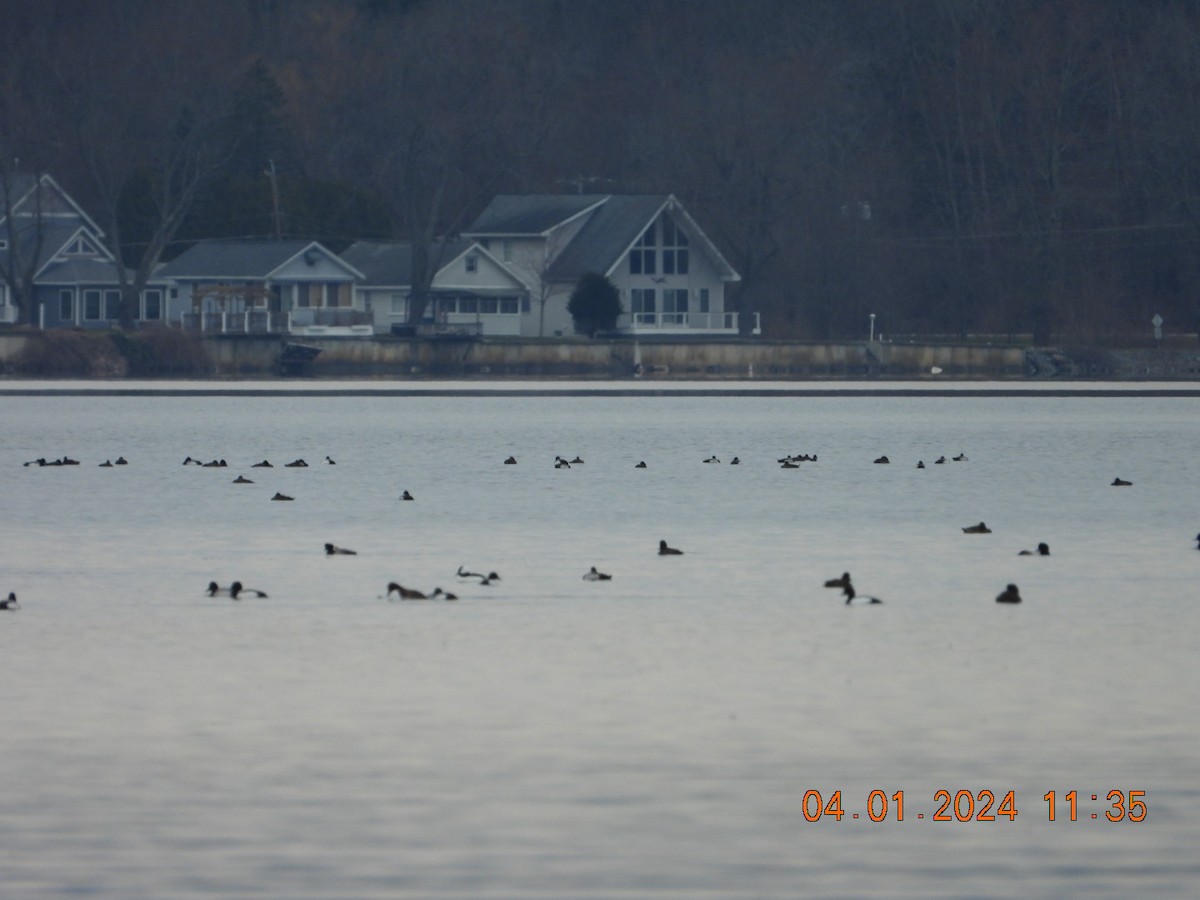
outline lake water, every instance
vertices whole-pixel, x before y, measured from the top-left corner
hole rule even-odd
[[[386,898],[1067,897],[1183,896],[1200,883],[1198,584],[1200,400],[1195,397],[443,396],[0,396],[0,595],[17,592],[22,609],[0,614],[0,896]],[[387,582],[457,591],[458,603],[387,602]],[[850,608],[822,582],[846,571],[883,605]],[[269,599],[208,598],[205,584],[237,580],[270,593]],[[1013,799],[1018,815],[980,822],[985,790]],[[491,587],[458,582],[458,566],[502,575]],[[66,455],[81,466],[25,467],[23,461]],[[999,607],[993,599],[1011,581],[1025,603]],[[785,471],[776,460],[794,452],[820,457]],[[1123,820],[1109,821],[1111,790],[1122,791]],[[358,556],[325,557],[325,541],[356,549]],[[819,814],[827,803],[839,789],[844,817]],[[608,583],[581,580],[590,565],[614,575]],[[993,533],[967,536],[961,527],[983,520]],[[1050,557],[1017,556],[1045,540]],[[228,468],[181,466],[187,455]],[[686,553],[658,557],[660,538]],[[554,469],[556,454],[586,463]]]

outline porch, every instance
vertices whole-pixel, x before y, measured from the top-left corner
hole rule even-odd
[[[182,313],[180,325],[184,332],[204,334],[253,334],[264,335],[287,334],[305,336],[343,336],[370,337],[374,332],[371,313],[358,310],[339,308],[301,308],[283,312],[255,308],[239,312],[219,311]]]
[[[618,330],[624,333],[694,335],[699,334],[722,335],[737,335],[739,331],[739,312],[684,312],[637,312],[618,318]],[[756,312],[750,314],[753,318],[751,334],[761,335],[760,313]]]

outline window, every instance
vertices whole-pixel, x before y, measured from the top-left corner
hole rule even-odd
[[[84,290],[84,318],[87,320],[98,321],[101,317],[101,292],[97,290]]]
[[[688,238],[668,215],[664,215],[662,221],[663,244],[662,259],[662,270],[664,274],[687,274],[689,270],[689,261]]]
[[[663,293],[663,321],[678,324],[686,324],[688,309],[688,291],[684,289],[665,289]]]
[[[403,295],[397,292],[390,293],[390,312],[395,315],[407,316],[407,300]]]
[[[498,312],[498,298],[494,297],[485,297],[479,299],[479,312],[482,314],[494,314]]]
[[[474,314],[478,312],[478,305],[477,298],[473,297],[461,297],[458,302],[458,312],[466,314]]]
[[[143,292],[143,320],[158,320],[162,318],[162,290],[152,289]]]
[[[333,307],[348,307],[352,306],[351,285],[348,281],[338,283],[329,283],[326,287],[328,300],[326,305]]]
[[[631,289],[631,311],[634,323],[644,323],[653,324],[656,320],[655,314],[656,306],[656,289]]]
[[[91,242],[81,235],[69,243],[63,252],[67,255],[96,255],[97,251]]]
[[[651,223],[630,252],[629,258],[631,274],[656,274],[656,231],[655,224]]]
[[[121,298],[120,291],[114,290],[108,290],[104,292],[105,307],[104,305],[104,318],[110,320],[116,320],[120,318]]]
[[[473,254],[465,256],[465,269],[467,273],[476,273],[478,269],[478,257]]]
[[[504,297],[500,298],[500,314],[514,315],[519,314],[519,307],[523,306],[523,311],[529,312],[528,298],[525,298],[519,302],[519,297]]]
[[[699,312],[704,313],[708,313],[710,309],[709,289],[703,288],[698,291]]]
[[[527,295],[521,298],[521,313],[529,313],[531,308],[530,299]],[[503,311],[503,303],[502,306],[502,313]]]

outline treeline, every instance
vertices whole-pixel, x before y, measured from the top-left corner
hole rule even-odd
[[[356,237],[398,237],[422,243],[463,228],[496,192],[673,192],[686,204],[741,275],[739,308],[761,311],[767,337],[832,339],[863,334],[873,312],[878,334],[1031,334],[1040,342],[1149,332],[1149,318],[1161,313],[1169,331],[1196,331],[1200,305],[1200,5],[1191,0],[362,0],[95,0],[6,0],[0,39],[0,151],[3,171],[49,171],[98,218],[135,280],[197,238],[280,234],[317,238],[338,250]]]

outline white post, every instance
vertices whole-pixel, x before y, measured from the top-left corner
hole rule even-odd
[[[874,341],[874,334],[876,314],[873,313],[869,314],[870,324],[870,328],[869,341],[872,342]]]
[[[39,304],[38,308],[39,314],[38,316],[39,320],[39,330],[45,330],[45,305],[44,302]]]

